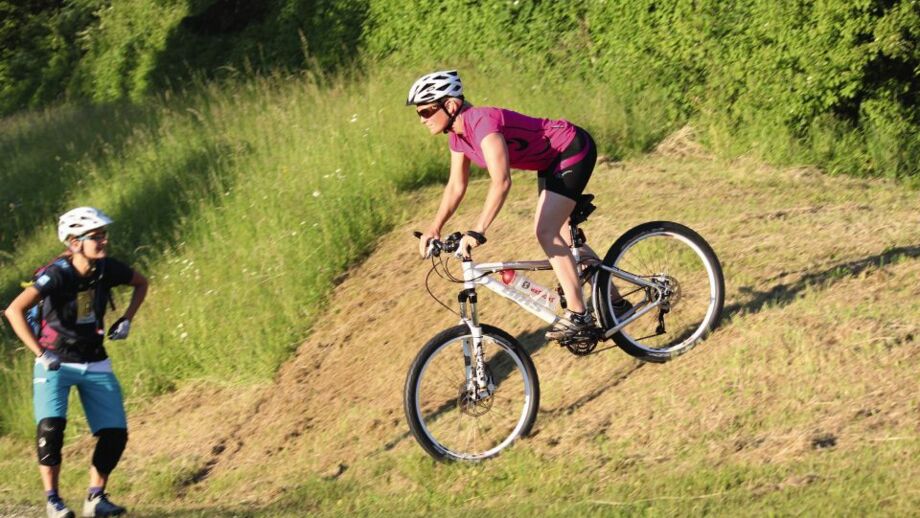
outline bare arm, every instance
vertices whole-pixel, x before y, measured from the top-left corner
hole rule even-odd
[[[439,209],[435,218],[429,230],[432,235],[439,236],[440,232],[444,225],[454,213],[462,200],[465,194],[469,178],[470,161],[463,153],[451,151],[451,158],[450,177],[444,191]]]
[[[33,334],[31,329],[25,317],[26,311],[40,301],[40,294],[36,288],[30,286],[18,295],[5,310],[4,314],[10,323],[16,335],[36,356],[40,356],[43,352],[41,347]]]
[[[484,207],[476,225],[472,230],[484,234],[495,218],[504,204],[511,187],[510,163],[507,145],[502,135],[498,133],[491,133],[483,138],[480,144],[491,180]]]
[[[148,287],[148,283],[147,278],[135,271],[129,284],[134,287],[131,301],[123,316],[126,320],[132,320],[145,299]]]

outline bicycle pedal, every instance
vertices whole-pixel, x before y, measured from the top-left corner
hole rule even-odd
[[[573,354],[577,356],[583,356],[589,354],[595,350],[598,341],[597,338],[581,337],[572,337],[574,338],[562,339],[557,341],[559,345],[567,349]]]

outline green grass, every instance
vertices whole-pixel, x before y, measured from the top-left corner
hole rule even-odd
[[[433,463],[407,435],[397,396],[410,358],[444,315],[416,300],[410,311],[387,300],[365,304],[366,321],[343,304],[325,317],[354,333],[351,344],[323,345],[342,336],[321,327],[324,305],[343,272],[373,251],[409,243],[385,231],[426,218],[413,189],[446,178],[445,137],[429,138],[402,99],[417,70],[377,70],[355,78],[275,77],[195,86],[192,92],[173,92],[139,106],[66,107],[8,118],[0,128],[0,155],[11,158],[0,174],[0,277],[3,301],[15,296],[19,281],[60,249],[54,238],[55,215],[77,204],[99,205],[115,216],[114,255],[128,259],[150,277],[153,286],[129,340],[109,346],[134,417],[154,406],[153,421],[138,424],[111,488],[139,516],[459,516],[911,515],[919,506],[917,462],[915,364],[917,250],[908,218],[916,196],[893,183],[826,177],[813,171],[778,171],[745,161],[732,163],[659,155],[600,169],[591,191],[606,202],[587,227],[593,243],[608,243],[635,223],[656,218],[685,222],[707,238],[722,260],[728,283],[724,327],[692,353],[666,365],[637,367],[619,351],[577,360],[543,344],[531,317],[484,303],[484,319],[530,337],[542,383],[542,410],[535,434],[492,461],[475,466]],[[534,77],[471,70],[464,73],[470,100],[573,121],[589,128],[607,155],[622,157],[642,153],[667,129],[653,99],[612,98],[602,85],[549,85]],[[0,336],[0,514],[34,514],[40,493],[33,451],[29,358],[6,328]],[[535,252],[534,240],[523,231],[532,221],[533,195],[523,173],[483,253]],[[92,447],[74,395],[61,486],[68,501],[79,502]],[[260,387],[316,399],[309,415],[272,414],[279,401],[254,396]],[[456,222],[472,218],[484,193],[478,181]],[[370,329],[387,321],[403,343],[379,342]],[[188,401],[203,408],[249,409],[247,414],[195,414]],[[394,286],[398,284],[364,268],[349,277]],[[319,338],[295,358],[290,354],[315,327]],[[316,360],[326,375],[315,378],[307,371]],[[194,484],[214,458],[218,470]],[[265,418],[253,432],[238,421]],[[215,397],[189,397],[202,385]],[[363,383],[341,387],[335,377]],[[837,445],[817,444],[833,434]],[[346,461],[344,474],[328,471]],[[390,268],[402,258],[376,262]],[[624,372],[629,382],[609,384]],[[435,201],[437,187],[423,195]],[[215,457],[214,444],[228,449]]]
[[[727,312],[722,328],[691,353],[668,364],[641,367],[617,350],[582,359],[543,344],[532,317],[483,297],[482,318],[530,340],[541,381],[541,411],[535,434],[492,461],[473,466],[433,463],[407,433],[398,400],[405,369],[419,346],[445,319],[420,288],[423,263],[412,267],[415,299],[403,307],[381,299],[364,305],[368,319],[355,321],[348,313],[356,282],[379,282],[386,289],[399,283],[380,274],[404,266],[405,256],[383,249],[405,232],[387,236],[367,263],[348,277],[332,312],[274,380],[234,377],[212,398],[195,398],[194,373],[166,379],[179,390],[158,400],[135,393],[135,405],[155,401],[154,410],[134,409],[135,436],[110,488],[138,516],[499,516],[616,516],[911,515],[920,503],[917,480],[915,337],[920,304],[912,292],[920,273],[909,217],[915,197],[891,182],[828,178],[820,174],[657,155],[600,169],[591,191],[607,202],[586,226],[592,243],[609,243],[627,228],[648,218],[684,221],[710,241],[726,268]],[[35,513],[39,495],[31,438],[0,438],[0,514]],[[533,237],[521,230],[531,223],[533,204],[529,173],[517,173],[515,188],[482,253],[536,257]],[[92,443],[76,418],[69,434],[62,488],[71,501],[83,490]],[[416,195],[393,194],[397,200],[426,200],[421,213],[400,214],[422,221],[437,201],[437,186]],[[484,182],[474,182],[457,222],[475,216],[484,193]],[[248,409],[245,426],[236,412],[213,412],[226,420],[203,419],[195,407]],[[188,251],[159,260],[162,268],[194,269]],[[271,389],[263,401],[240,387],[254,382]],[[326,346],[347,326],[351,342]],[[190,483],[215,459],[215,471],[198,483]],[[223,455],[208,454],[217,443],[228,447]],[[385,350],[378,339],[401,335]],[[630,196],[622,196],[622,184],[637,186]],[[231,397],[254,402],[249,406],[226,402]],[[657,199],[681,201],[654,207]]]
[[[267,380],[310,329],[338,275],[369,252],[381,234],[413,211],[403,203],[401,192],[446,177],[448,161],[445,138],[430,138],[402,99],[417,70],[375,71],[356,77],[267,77],[238,82],[198,84],[190,92],[168,92],[141,105],[69,106],[7,118],[0,130],[0,154],[6,158],[0,176],[4,217],[0,221],[0,295],[4,301],[16,296],[19,282],[61,250],[55,239],[56,215],[76,205],[101,207],[117,220],[112,230],[114,255],[128,260],[151,279],[151,291],[127,342],[109,345],[130,407],[142,404],[148,397],[170,391],[187,379],[231,380],[249,383]],[[640,103],[608,96],[603,85],[557,86],[511,72],[480,74],[471,68],[464,73],[470,100],[475,103],[503,105],[536,115],[569,118],[595,132],[603,150],[617,157],[640,151],[667,127],[657,115],[653,96]],[[0,432],[28,438],[32,431],[29,357],[6,326],[0,340],[6,359],[0,375]],[[129,301],[126,292],[118,298],[122,309]]]
[[[674,448],[670,455],[659,459],[645,456],[629,442],[612,443],[601,437],[592,449],[600,454],[585,458],[583,451],[551,458],[532,452],[526,442],[494,461],[478,465],[437,464],[419,453],[376,462],[368,470],[375,473],[340,481],[317,479],[295,484],[277,502],[266,508],[253,506],[225,512],[229,515],[239,512],[252,516],[294,516],[306,509],[316,516],[398,516],[453,516],[474,514],[485,516],[618,516],[622,515],[665,516],[752,516],[818,513],[837,516],[910,515],[920,501],[920,493],[912,486],[913,474],[876,469],[906,461],[917,449],[917,438],[863,445],[854,449],[819,448],[796,458],[764,462],[730,458],[713,458],[703,444]]]
[[[484,516],[704,516],[759,516],[815,513],[838,516],[909,516],[920,503],[912,457],[917,450],[918,437],[905,435],[885,441],[863,443],[854,448],[818,447],[796,458],[762,462],[738,457],[714,458],[705,443],[677,446],[667,457],[649,457],[629,441],[616,442],[600,435],[589,450],[595,453],[585,457],[586,450],[561,456],[548,456],[535,452],[526,440],[494,461],[476,465],[436,463],[417,450],[401,456],[370,459],[358,476],[336,478],[313,475],[289,481],[281,495],[271,503],[196,504],[194,495],[179,502],[176,497],[184,492],[183,480],[194,474],[195,467],[165,458],[148,460],[143,477],[119,475],[110,488],[116,494],[131,493],[145,502],[132,508],[134,516],[226,517],[346,516],[453,516],[473,514]],[[38,492],[34,482],[21,474],[33,471],[32,459],[21,454],[25,442],[0,439],[0,478],[6,481],[0,494],[0,512],[32,512]],[[79,500],[73,489],[85,485],[84,459],[71,455],[61,483],[70,502]],[[224,492],[227,484],[258,484],[242,472],[209,491]],[[900,464],[908,468],[904,472],[878,468]]]
[[[547,458],[519,447],[497,460],[478,466],[439,464],[414,454],[394,463],[390,460],[377,462],[380,475],[356,480],[313,477],[292,482],[278,501],[271,504],[174,506],[169,486],[171,475],[159,472],[153,477],[166,487],[150,484],[149,503],[131,513],[136,516],[245,516],[249,517],[324,516],[452,516],[475,514],[481,516],[745,516],[812,514],[843,516],[910,516],[920,504],[920,494],[912,484],[913,476],[872,469],[875,463],[888,465],[904,461],[910,450],[905,443],[887,442],[852,450],[818,449],[795,462],[755,463],[734,461],[709,463],[704,451],[675,452],[675,458],[651,459],[623,454],[622,445],[610,445],[611,456],[604,462],[575,455],[568,458]],[[35,495],[27,494],[17,501],[24,507]],[[129,489],[118,484],[113,491]],[[0,474],[15,474],[0,469]]]

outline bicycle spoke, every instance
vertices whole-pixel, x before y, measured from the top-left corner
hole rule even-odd
[[[470,395],[466,394],[466,384],[462,340],[454,340],[444,345],[429,358],[418,388],[420,415],[426,435],[436,439],[438,444],[450,451],[463,452],[470,455],[484,455],[507,443],[525,415],[528,404],[520,363],[491,337],[484,337],[483,349],[487,354],[485,362],[486,375],[493,387],[492,394],[474,402],[469,400]],[[458,379],[458,373],[464,374],[464,378]]]
[[[643,351],[656,352],[667,352],[689,348],[713,323],[722,304],[721,293],[721,273],[716,260],[707,255],[708,246],[691,230],[676,224],[664,222],[644,225],[631,230],[632,240],[621,243],[608,260],[618,269],[646,279],[658,287],[654,290],[638,289],[630,282],[608,274],[600,278],[612,286],[605,297],[608,301],[614,300],[613,290],[630,303],[636,312],[644,302],[656,302],[660,297],[660,305],[627,324],[614,338],[620,346],[636,356],[644,356]],[[606,318],[619,324],[623,319],[610,307],[604,309]]]

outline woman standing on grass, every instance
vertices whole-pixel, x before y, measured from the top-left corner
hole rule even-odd
[[[431,73],[418,79],[409,90],[407,105],[414,105],[420,120],[432,134],[448,133],[451,158],[450,175],[437,213],[429,228],[420,235],[419,252],[424,258],[430,239],[440,239],[441,230],[463,199],[468,184],[471,161],[488,170],[491,180],[484,207],[476,223],[461,240],[460,250],[484,244],[486,231],[499,212],[511,187],[510,168],[538,171],[538,198],[534,222],[536,237],[548,257],[565,295],[568,308],[566,316],[573,326],[558,323],[545,334],[548,339],[568,338],[595,328],[594,318],[586,309],[570,244],[563,230],[568,226],[568,220],[594,169],[597,153],[593,139],[586,131],[565,120],[534,118],[506,109],[491,107],[474,107],[464,99],[461,81],[456,70]]]
[[[59,220],[58,237],[68,247],[66,252],[51,264],[37,273],[34,283],[16,297],[5,312],[17,336],[36,357],[33,373],[33,398],[36,424],[39,468],[47,499],[47,517],[62,518],[75,516],[57,493],[70,387],[76,386],[90,427],[97,440],[89,475],[89,491],[84,503],[82,517],[123,515],[125,508],[111,502],[104,491],[110,474],[119,461],[127,441],[127,425],[121,390],[104,347],[104,315],[110,300],[110,288],[126,284],[134,287],[131,301],[125,312],[108,330],[109,340],[127,339],[131,321],[143,302],[148,286],[146,278],[127,265],[107,255],[108,237],[107,228],[113,221],[101,211],[87,206],[66,212]],[[36,337],[26,318],[26,311],[41,303],[40,334]]]

